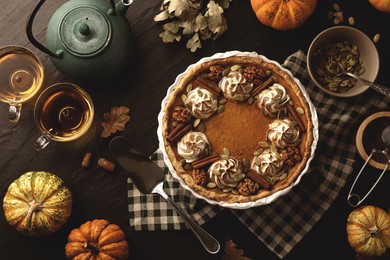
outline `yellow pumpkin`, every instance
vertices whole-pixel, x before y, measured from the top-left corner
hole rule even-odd
[[[390,13],[390,0],[369,0],[370,4],[376,8],[377,10],[382,11],[380,12]]]
[[[348,217],[347,222],[347,234],[349,243],[356,253],[368,256],[379,256],[385,253],[390,246],[390,214],[382,209],[380,208],[368,205],[369,206],[363,206],[351,212]]]
[[[127,259],[129,253],[128,244],[126,240],[124,232],[122,231],[120,227],[114,224],[110,224],[107,220],[101,219],[95,219],[95,220],[86,222],[79,227],[72,230],[68,237],[68,242],[65,247],[65,254],[68,259],[81,259],[85,260],[100,259],[122,260]]]
[[[256,15],[259,21],[264,24],[278,30],[285,30],[294,29],[302,25],[311,15],[314,11],[317,4],[317,0],[251,0],[251,4],[252,8]]]
[[[29,236],[41,236],[50,234],[59,230],[66,222],[70,215],[72,207],[72,195],[70,191],[59,177],[51,173],[40,171],[35,171],[23,174],[10,185],[3,201],[3,205],[5,217],[8,223],[18,231]]]

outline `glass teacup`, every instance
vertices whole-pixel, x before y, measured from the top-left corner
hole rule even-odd
[[[44,76],[43,66],[39,58],[30,50],[24,47],[13,45],[0,48],[0,101],[10,104],[9,113],[9,118],[11,122],[19,122],[22,104],[29,100],[38,92],[42,85]]]
[[[87,132],[93,121],[94,113],[94,106],[91,98],[88,93],[78,86],[71,83],[58,83],[48,87],[39,95],[34,108],[34,113],[35,121],[42,134],[36,141],[34,144],[34,148],[39,151],[46,147],[52,139],[53,141],[64,142],[75,140]]]

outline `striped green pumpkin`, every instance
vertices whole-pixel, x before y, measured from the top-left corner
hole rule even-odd
[[[56,232],[65,224],[69,217],[72,209],[72,195],[70,191],[65,185],[62,179],[52,173],[40,171],[32,171],[24,174],[14,181],[9,187],[3,201],[3,205],[5,217],[8,223],[18,231],[26,235],[35,237],[47,235]]]

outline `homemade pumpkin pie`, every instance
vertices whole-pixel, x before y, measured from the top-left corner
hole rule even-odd
[[[271,195],[292,185],[302,173],[312,156],[313,132],[313,110],[296,79],[279,65],[259,56],[233,56],[225,58],[217,58],[198,63],[186,70],[169,93],[162,108],[162,115],[160,123],[162,147],[173,169],[184,184],[197,194],[209,200],[226,204],[253,202]]]

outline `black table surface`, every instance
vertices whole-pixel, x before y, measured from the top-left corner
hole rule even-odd
[[[33,116],[34,99],[23,105],[21,121],[15,124],[8,121],[8,104],[0,103],[0,195],[3,199],[10,183],[27,171],[42,170],[54,173],[63,179],[72,192],[74,201],[71,217],[61,230],[52,235],[38,238],[30,238],[18,233],[6,222],[2,206],[0,212],[0,259],[65,259],[64,249],[69,231],[89,220],[106,219],[118,225],[125,231],[130,248],[130,259],[222,259],[223,250],[216,255],[207,254],[189,230],[138,232],[130,231],[127,204],[126,174],[119,169],[110,173],[96,167],[83,171],[75,178],[74,173],[78,171],[84,154],[88,151],[100,156],[111,158],[104,145],[96,145],[95,132],[103,118],[103,113],[110,111],[111,107],[123,105],[130,108],[131,120],[122,134],[132,140],[147,154],[153,153],[158,147],[157,134],[157,118],[162,100],[176,76],[188,66],[203,57],[230,50],[255,51],[281,63],[289,55],[300,49],[306,52],[310,43],[319,32],[334,25],[332,20],[327,19],[328,12],[332,10],[333,1],[319,1],[315,12],[306,23],[297,29],[286,31],[277,31],[261,24],[256,18],[248,1],[241,0],[233,1],[224,14],[228,22],[228,31],[215,41],[204,42],[202,48],[195,53],[188,52],[183,42],[171,44],[163,43],[159,35],[162,31],[161,26],[152,19],[159,11],[161,0],[145,1],[135,0],[126,15],[132,27],[135,46],[135,51],[129,66],[115,78],[107,82],[91,83],[74,81],[58,72],[47,55],[36,49],[28,40],[24,29],[27,17],[36,1],[2,0],[0,11],[0,46],[11,45],[21,45],[30,48],[43,60],[45,72],[44,87],[60,82],[74,82],[89,92],[95,104],[95,115],[94,126],[80,139],[66,143],[53,143],[41,152],[33,150],[33,143],[39,135]],[[347,216],[353,210],[346,201],[346,196],[362,162],[357,160],[353,175],[348,178],[347,183],[329,209],[295,248],[287,255],[286,259],[356,259],[355,253],[348,243],[345,229]],[[377,33],[381,33],[381,40],[376,44],[380,57],[380,69],[377,81],[385,85],[390,85],[390,15],[375,10],[367,0],[355,1],[339,0],[340,7],[344,14],[344,25],[348,25],[347,19],[352,15],[355,19],[355,27],[363,31],[371,38]],[[215,236],[223,246],[226,240],[231,239],[243,250],[245,255],[253,259],[278,259],[275,255],[226,210],[202,226]],[[61,0],[50,0],[45,3],[38,14],[34,26],[34,33],[39,41],[44,42],[47,24],[54,11],[67,1]],[[389,209],[389,177],[388,173],[364,203]]]

